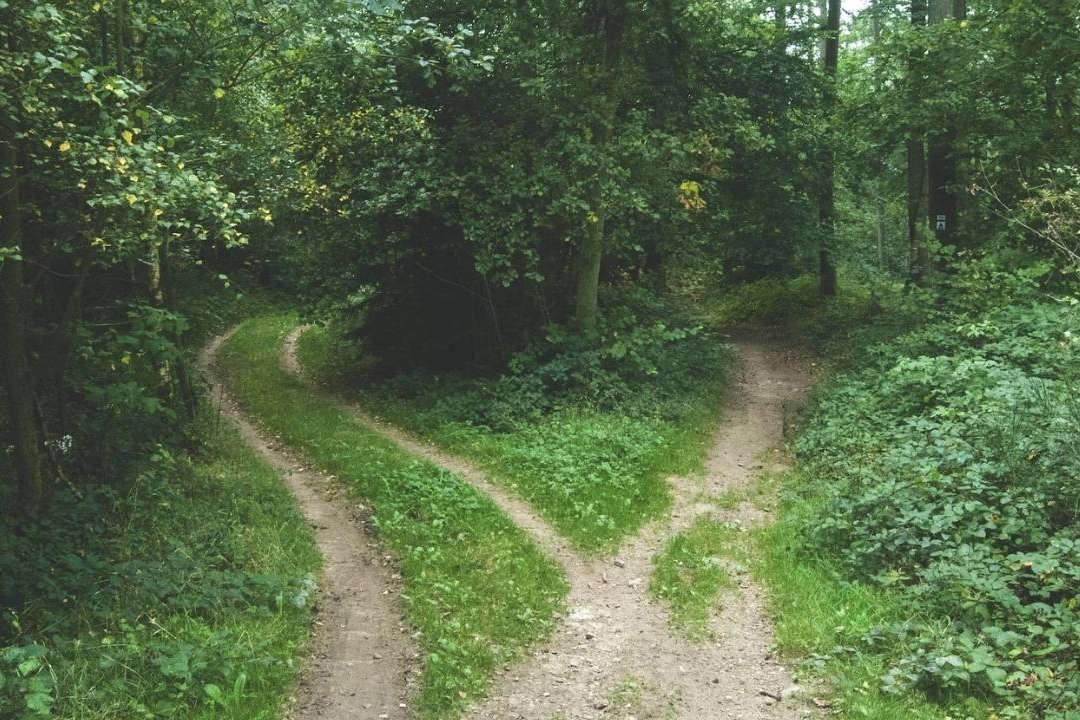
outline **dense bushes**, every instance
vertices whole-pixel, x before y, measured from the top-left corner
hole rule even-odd
[[[582,336],[561,325],[549,325],[544,336],[513,356],[505,372],[494,378],[475,378],[446,382],[432,389],[426,378],[400,377],[372,388],[376,394],[390,396],[417,396],[421,387],[425,388],[420,404],[430,403],[441,416],[498,432],[516,430],[554,412],[571,407],[617,412],[636,418],[653,417],[669,419],[682,415],[703,378],[720,378],[725,364],[724,344],[715,331],[702,326],[678,302],[665,301],[640,290],[608,288],[605,293],[605,312],[594,335]]]
[[[826,550],[857,580],[894,587],[914,620],[873,632],[863,640],[887,653],[891,668],[881,680],[888,687],[919,687],[933,694],[957,691],[988,696],[999,717],[1076,718],[1080,700],[1077,646],[1080,641],[1080,614],[1076,592],[1080,577],[1080,420],[1075,367],[1080,351],[1076,338],[1080,317],[1074,300],[1059,302],[1028,293],[1025,301],[981,310],[969,297],[921,329],[871,348],[865,368],[841,377],[821,393],[798,448],[816,482],[804,490],[814,510],[803,515],[800,530],[809,547]]]
[[[715,331],[699,325],[686,306],[642,292],[607,289],[604,315],[594,336],[581,337],[552,324],[545,337],[514,357],[503,375],[403,374],[386,379],[361,378],[365,404],[454,452],[468,456],[488,467],[500,480],[515,488],[559,529],[581,547],[592,550],[609,548],[668,507],[669,497],[664,472],[683,472],[698,457],[713,420],[728,358],[727,347]],[[301,347],[303,363],[324,380],[340,380],[329,365],[358,364],[359,359],[340,354],[327,333],[308,332]]]

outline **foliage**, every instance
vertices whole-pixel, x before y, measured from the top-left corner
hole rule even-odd
[[[821,134],[812,130],[819,96],[813,64],[790,50],[793,44],[813,44],[808,32],[782,32],[752,7],[725,3],[529,5],[502,2],[477,5],[410,4],[408,10],[441,29],[457,58],[454,62],[426,48],[387,69],[368,56],[321,53],[318,42],[298,52],[310,62],[286,74],[279,91],[296,183],[286,184],[276,249],[300,294],[365,340],[365,349],[392,368],[419,367],[443,371],[471,364],[497,369],[554,323],[571,328],[582,240],[595,230],[603,234],[603,283],[663,287],[671,273],[702,265],[730,280],[805,267],[816,221],[813,169]],[[617,67],[602,70],[604,12],[619,12],[625,23]],[[407,42],[411,34],[397,29],[392,36]]]
[[[88,489],[85,499],[62,493],[35,524],[17,524],[6,518],[0,534],[0,715],[17,719],[41,716],[84,719],[118,717],[271,717],[279,713],[298,668],[293,662],[307,637],[318,558],[305,523],[273,471],[252,457],[232,430],[207,417],[207,427],[216,434],[204,456],[192,461],[159,450],[151,467],[126,489],[103,487]]]
[[[820,395],[798,449],[815,481],[804,492],[814,499],[811,510],[797,522],[804,543],[835,558],[847,576],[893,589],[920,617],[869,631],[862,641],[885,651],[890,667],[881,679],[887,687],[918,687],[933,694],[970,693],[989,699],[999,717],[1067,718],[1077,702],[1074,644],[1080,631],[1074,597],[1080,500],[1076,435],[1074,301],[1019,301],[999,306],[961,296],[934,323],[869,349],[866,368],[843,376]],[[1027,281],[1022,272],[1006,287],[1023,296]]]
[[[611,299],[597,335],[588,340],[553,326],[547,339],[514,356],[506,373],[496,378],[457,375],[403,374],[372,382],[371,377],[344,379],[333,368],[356,362],[330,334],[308,331],[301,344],[302,359],[323,381],[360,383],[366,404],[453,451],[472,457],[491,469],[498,480],[513,486],[574,543],[591,550],[609,548],[668,507],[669,499],[664,472],[689,471],[687,458],[701,458],[728,363],[727,353],[714,332],[692,322],[685,308],[674,302],[661,303],[639,293],[622,296],[621,306]]]
[[[710,303],[709,313],[718,324],[725,326],[736,324],[767,325],[800,325],[812,320],[820,322],[828,313],[870,311],[870,299],[863,290],[854,284],[841,288],[840,297],[823,299],[820,295],[816,278],[804,275],[793,279],[768,278],[726,289],[718,293],[716,300]]]
[[[284,334],[295,326],[294,317],[273,316],[245,322],[224,349],[223,358],[239,398],[276,436],[340,478],[372,508],[380,539],[400,559],[405,607],[410,622],[417,627],[425,658],[417,701],[420,718],[450,717],[486,690],[496,669],[551,631],[553,614],[567,589],[559,570],[487,499],[451,473],[409,457],[310,390],[302,381],[284,374],[277,364]]]
[[[810,677],[827,679],[830,702],[834,713],[842,717],[856,717],[871,720],[904,720],[909,717],[924,720],[987,717],[991,714],[985,707],[943,706],[929,701],[918,693],[900,693],[883,689],[881,678],[887,670],[887,658],[881,658],[879,645],[867,645],[861,640],[877,627],[902,621],[911,612],[885,590],[849,580],[815,548],[808,548],[791,518],[816,511],[816,507],[807,508],[788,500],[780,522],[754,532],[758,552],[752,556],[754,574],[767,585],[777,647],[787,657],[801,664],[801,672]],[[784,477],[786,484],[794,484],[799,478],[794,474]]]

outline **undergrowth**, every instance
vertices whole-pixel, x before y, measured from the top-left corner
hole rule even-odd
[[[273,471],[252,457],[232,428],[206,418],[213,435],[201,455],[193,459],[160,448],[145,471],[127,485],[85,486],[82,499],[66,492],[55,497],[47,513],[34,522],[4,519],[0,536],[0,718],[52,717],[85,720],[113,718],[279,718],[298,669],[293,663],[307,639],[313,587],[320,562],[305,523]]]
[[[838,674],[840,684],[874,691],[876,697],[907,698],[912,690],[945,708],[990,707],[968,714],[1006,719],[1073,720],[1080,717],[1080,610],[1076,588],[1080,586],[1080,404],[1076,397],[1079,317],[1075,300],[1056,301],[1040,290],[1031,275],[999,273],[994,295],[970,275],[951,277],[952,292],[938,296],[924,326],[868,349],[859,368],[843,374],[820,391],[797,448],[803,466],[788,495],[772,546],[781,542],[797,561],[787,572],[809,575],[798,590],[785,591],[795,603],[813,602],[824,592],[823,608],[851,608],[852,621],[834,623],[836,634],[793,642]],[[836,589],[810,591],[818,584]]]
[[[380,539],[400,560],[404,585],[403,598],[408,618],[419,631],[425,661],[416,705],[421,718],[452,717],[486,690],[497,667],[519,655],[524,648],[547,635],[567,588],[559,569],[539,552],[529,539],[487,499],[451,473],[407,455],[313,393],[306,384],[281,372],[277,362],[285,334],[294,327],[296,318],[277,316],[245,322],[224,349],[222,358],[238,398],[272,434],[339,477],[372,507]]]
[[[504,373],[497,376],[419,373],[399,374],[379,379],[349,377],[343,366],[360,362],[334,334],[318,327],[306,333],[301,344],[302,363],[327,383],[360,385],[366,406],[454,453],[469,457],[531,502],[545,518],[583,550],[610,550],[650,519],[661,515],[671,504],[665,475],[690,471],[703,455],[720,403],[729,356],[726,346],[714,331],[693,322],[684,308],[650,299],[624,297],[612,306],[596,336],[585,340],[559,326],[550,326],[544,338],[515,356]]]

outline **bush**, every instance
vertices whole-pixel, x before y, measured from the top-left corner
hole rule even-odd
[[[1075,589],[1080,583],[1080,412],[1075,369],[1080,351],[1075,335],[1080,318],[1074,304],[1042,300],[963,314],[941,313],[942,320],[870,349],[868,366],[838,379],[821,393],[797,449],[817,482],[808,492],[815,496],[819,511],[802,519],[801,534],[809,548],[823,549],[842,563],[850,577],[894,588],[918,619],[876,631],[865,639],[878,648],[890,648],[891,668],[882,679],[887,687],[919,687],[937,696],[960,691],[993,697],[1000,717],[1075,718],[1080,701],[1076,648],[1080,640],[1080,616]]]
[[[615,412],[637,417],[675,418],[685,411],[689,400],[699,389],[702,377],[721,378],[727,360],[725,345],[716,333],[693,321],[685,309],[638,291],[608,290],[605,313],[594,336],[583,336],[555,323],[547,327],[544,337],[511,358],[507,371],[495,380],[484,380],[459,387],[459,391],[446,394],[438,404],[439,413],[456,420],[502,432],[522,428],[544,416],[569,407]]]

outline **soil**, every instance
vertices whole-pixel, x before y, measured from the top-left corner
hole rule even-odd
[[[771,521],[771,511],[747,500],[727,510],[716,499],[751,488],[757,473],[784,463],[781,448],[789,415],[802,401],[812,382],[812,363],[781,337],[755,333],[733,338],[739,359],[739,371],[701,476],[669,478],[674,503],[670,515],[647,526],[610,557],[584,557],[519,498],[491,482],[484,472],[338,400],[356,419],[397,443],[402,449],[454,471],[490,497],[551,557],[563,565],[571,587],[565,613],[548,643],[517,664],[500,670],[487,699],[474,706],[465,716],[471,720],[633,720],[680,718],[747,720],[791,720],[812,715],[808,698],[773,652],[771,623],[765,611],[763,591],[744,570],[737,569],[738,588],[721,596],[708,641],[696,643],[671,626],[665,609],[646,594],[654,558],[671,538],[703,516],[744,528]],[[237,422],[246,439],[283,473],[312,523],[327,561],[313,656],[297,694],[290,718],[407,718],[408,693],[417,655],[401,618],[392,566],[363,529],[364,512],[334,490],[334,484],[301,466],[247,423],[225,397],[222,410]],[[295,354],[300,327],[288,338],[281,362],[288,372],[302,373]],[[207,352],[210,365],[220,339]]]
[[[211,381],[213,396],[223,415],[235,424],[246,443],[279,473],[296,499],[311,528],[324,562],[321,583],[315,595],[315,627],[303,673],[286,711],[287,720],[402,720],[410,716],[409,703],[420,655],[405,624],[399,600],[400,578],[390,557],[383,554],[366,527],[371,515],[367,508],[350,500],[333,479],[305,465],[303,461],[278,445],[246,419],[230,395],[215,360],[227,335],[213,340],[203,352],[200,361]]]

